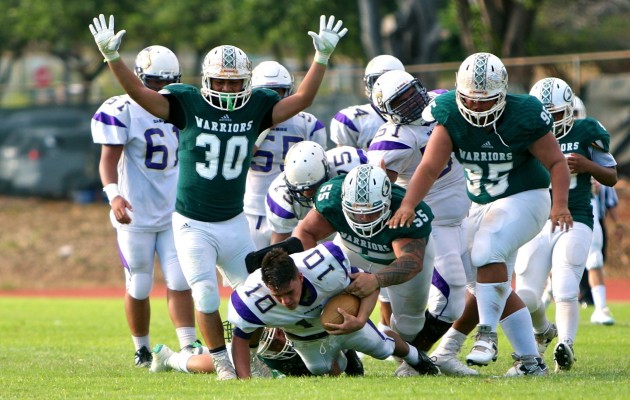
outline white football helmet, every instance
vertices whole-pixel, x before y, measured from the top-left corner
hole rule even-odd
[[[401,61],[396,57],[389,55],[380,55],[375,57],[367,64],[364,75],[365,91],[366,96],[371,100],[372,89],[377,79],[385,72],[393,70],[397,70],[404,71],[405,69]]]
[[[556,138],[561,138],[568,134],[573,125],[574,120],[573,109],[574,94],[570,86],[564,80],[557,78],[544,78],[535,83],[529,94],[539,99],[545,108],[553,116],[553,132]]]
[[[395,124],[408,124],[421,119],[422,112],[430,101],[429,97],[425,89],[417,78],[404,71],[395,70],[386,72],[378,78],[374,85],[372,93],[372,103],[381,113],[386,119]]]
[[[304,195],[304,191],[317,189],[321,184],[329,179],[329,166],[324,148],[318,143],[311,141],[302,141],[293,145],[286,154],[284,166],[285,182],[292,197],[301,205],[307,207],[312,207],[313,203],[312,198]]]
[[[373,237],[383,230],[391,214],[392,183],[382,168],[367,164],[363,164],[352,169],[346,176],[343,183],[342,196],[342,209],[347,222],[353,231],[358,235],[364,238]]]
[[[254,68],[252,72],[252,87],[257,88],[261,87],[274,90],[281,89],[285,90],[283,98],[288,96],[292,93],[294,78],[285,67],[279,63],[274,61],[264,61]]]
[[[147,84],[147,79],[151,79],[161,81],[172,83],[180,82],[181,76],[181,71],[177,56],[168,48],[157,45],[153,45],[145,48],[139,52],[135,60],[134,72],[140,79],[146,87],[153,88]]]
[[[574,96],[573,105],[573,111],[574,119],[583,119],[587,117],[586,109],[584,104],[582,100],[577,96]]]
[[[475,53],[464,60],[456,75],[456,102],[461,115],[472,125],[478,127],[489,126],[499,119],[505,108],[508,83],[508,75],[505,67],[499,58],[489,53]],[[465,105],[464,99],[482,102],[489,101],[497,101],[488,111],[473,111]]]
[[[269,328],[265,327],[262,334],[257,352],[258,355],[267,359],[271,359],[286,360],[292,358],[297,354],[294,349],[291,341],[287,339],[282,329],[276,328]]]
[[[220,110],[233,111],[241,108],[250,100],[252,90],[251,83],[252,69],[250,60],[242,50],[234,46],[227,45],[224,45],[213,48],[205,57],[202,66],[202,86],[201,93],[208,103],[212,106]],[[243,84],[241,91],[233,93],[222,92],[213,90],[211,83],[212,79],[225,79],[242,80]]]

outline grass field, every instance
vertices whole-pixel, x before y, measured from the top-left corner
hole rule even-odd
[[[617,322],[613,327],[593,326],[588,322],[592,309],[582,310],[578,337],[575,345],[577,361],[571,372],[540,378],[499,378],[511,365],[511,349],[505,337],[500,332],[499,341],[500,356],[496,363],[481,370],[481,376],[472,378],[424,377],[399,379],[392,376],[396,364],[390,361],[365,360],[366,376],[361,378],[291,378],[267,380],[218,382],[213,375],[188,375],[174,372],[155,374],[132,366],[133,351],[124,316],[122,299],[76,299],[0,297],[0,399],[313,399],[446,399],[512,399],[571,399],[594,398],[598,400],[630,398],[630,303],[610,303]],[[153,300],[152,344],[163,342],[177,348],[177,341],[166,312],[165,302],[158,298]],[[552,372],[553,364],[550,347],[546,358]],[[469,349],[473,341],[469,338],[464,351]]]

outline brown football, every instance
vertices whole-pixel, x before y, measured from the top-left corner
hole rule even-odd
[[[336,310],[339,308],[343,309],[349,314],[356,316],[358,313],[360,305],[360,299],[356,296],[346,293],[341,293],[332,297],[325,305],[320,316],[320,320],[324,328],[326,329],[326,323],[340,324],[344,321],[344,317]]]

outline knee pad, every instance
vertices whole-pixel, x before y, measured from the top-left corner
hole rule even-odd
[[[148,273],[139,273],[137,274],[130,275],[126,285],[126,289],[128,294],[135,299],[139,300],[143,300],[148,298],[152,289],[153,281],[153,275]]]
[[[198,311],[205,313],[212,313],[217,311],[220,303],[220,299],[218,287],[210,281],[200,281],[195,283],[191,286],[193,299],[194,299],[195,307]]]
[[[516,293],[526,305],[530,313],[537,310],[540,306],[540,297],[542,296],[537,296],[535,292],[529,288],[525,287],[519,289]]]

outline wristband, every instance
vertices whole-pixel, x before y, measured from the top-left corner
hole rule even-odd
[[[108,183],[103,189],[103,193],[104,191],[106,195],[110,204],[115,197],[120,196],[120,191],[119,193],[118,185],[115,183]]]
[[[330,54],[326,55],[324,55],[318,51],[317,50],[314,57],[314,61],[319,64],[326,66],[327,66],[329,58],[330,58]]]

